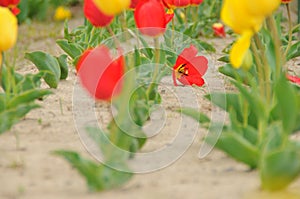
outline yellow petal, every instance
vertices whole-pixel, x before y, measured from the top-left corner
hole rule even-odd
[[[241,36],[234,44],[230,52],[230,59],[231,63],[234,68],[239,68],[243,62],[245,56],[250,46],[251,38],[253,36],[253,32],[249,31],[245,31]]]
[[[16,16],[12,14],[12,13],[8,8],[0,7],[0,52],[3,51],[7,50],[11,48],[15,45],[17,39],[18,27],[17,20]]]
[[[126,9],[129,8],[131,1],[132,0],[109,0],[111,1],[105,0],[93,0],[95,4],[104,14],[109,16],[113,16],[120,13],[121,12]]]
[[[252,14],[248,12],[248,6],[244,0],[243,1],[237,0],[224,0],[223,3],[221,13],[221,18],[225,24],[232,28],[234,32],[238,34],[242,34],[243,32],[251,30],[257,32],[261,27],[264,20],[264,16],[258,15],[252,15]]]
[[[246,3],[248,11],[251,15],[257,15],[263,16],[265,17],[270,15],[280,6],[281,2],[281,0],[242,0]]]

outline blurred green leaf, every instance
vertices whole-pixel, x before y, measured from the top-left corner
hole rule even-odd
[[[44,78],[46,83],[52,88],[57,88],[59,80],[60,80],[61,72],[59,64],[56,58],[51,55],[41,51],[35,51],[37,52],[27,53],[25,54],[25,58],[29,60],[35,64],[37,68],[41,71],[45,71],[48,73],[46,73]]]

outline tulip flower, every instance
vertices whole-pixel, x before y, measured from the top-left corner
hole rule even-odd
[[[236,0],[224,0],[221,13],[221,17],[224,23],[231,27],[235,33],[239,34],[240,36],[233,46],[230,52],[230,60],[233,67],[238,68],[240,67],[247,51],[249,49],[252,36],[259,31],[266,17],[270,15],[277,9],[281,2],[281,0],[242,0],[244,1]]]
[[[117,14],[118,14],[124,10],[125,10],[130,7],[131,0],[93,0],[95,4],[104,14],[109,16],[113,16]]]
[[[131,0],[130,8],[135,9],[137,5],[141,0]]]
[[[78,76],[82,85],[89,93],[92,96],[96,99],[101,100],[110,101],[114,97],[120,93],[123,85],[122,81],[122,77],[124,73],[124,58],[121,54],[115,61],[111,56],[109,50],[106,46],[102,45],[94,49],[88,49],[81,57],[76,67],[78,71]]]
[[[140,30],[142,34],[155,37],[160,35],[164,33],[167,23],[173,18],[174,14],[175,13],[165,13],[164,7],[162,3],[156,0],[145,0],[140,2],[137,6],[134,14],[135,20],[137,26]]]
[[[11,48],[15,45],[17,39],[18,29],[18,24],[16,16],[7,8],[3,7],[0,7],[0,49],[0,53],[3,51],[5,51]]]
[[[225,29],[223,24],[219,23],[214,23],[212,27],[215,35],[221,37],[226,37]]]
[[[85,17],[89,20],[92,25],[96,27],[102,27],[106,26],[111,23],[112,19],[113,21],[114,16],[108,16],[104,14],[98,8],[93,1],[94,0],[84,0],[84,13]]]
[[[72,15],[70,10],[62,6],[59,6],[56,10],[54,15],[54,19],[57,21],[61,21],[66,19],[70,19]]]
[[[281,0],[281,3],[286,4],[290,3],[292,0]]]
[[[20,0],[0,0],[0,6],[9,8],[14,15],[18,15],[20,12],[19,8],[17,8],[17,6],[20,2]]]
[[[185,48],[182,52],[177,59],[174,67],[173,68],[173,82],[175,86],[178,86],[177,81],[177,80],[183,84],[184,85],[193,85],[202,86],[205,82],[203,78],[202,77],[205,73],[207,71],[208,65],[208,60],[203,56],[197,56],[198,50],[197,52],[197,48],[192,45],[188,48]]]
[[[300,86],[300,77],[295,76],[287,75],[287,79],[291,82],[296,84]]]
[[[163,0],[163,2],[166,6],[166,7],[174,9],[174,8],[178,7],[182,7],[193,6],[201,4],[204,1],[202,0]]]

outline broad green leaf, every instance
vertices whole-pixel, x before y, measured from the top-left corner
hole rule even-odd
[[[56,58],[51,55],[48,54],[40,51],[35,51],[37,52],[27,53],[25,54],[25,58],[26,58],[35,64],[37,68],[41,71],[46,71],[47,73],[44,78],[47,84],[52,88],[57,88],[59,80],[60,80],[61,72],[59,64]]]
[[[294,130],[296,126],[298,113],[297,109],[299,106],[296,92],[294,88],[283,75],[276,84],[275,87],[275,93],[277,101],[277,105],[280,112],[280,118],[283,124],[283,127],[286,133],[289,134]]]
[[[64,54],[62,55],[58,57],[57,56],[57,60],[58,62],[60,67],[61,73],[60,79],[66,79],[68,76],[68,66],[67,59],[67,55]]]
[[[37,108],[39,108],[39,106],[35,104],[22,104],[22,105],[8,109],[6,109],[0,112],[0,134],[1,134],[8,130],[31,110]]]
[[[248,165],[252,168],[256,168],[258,163],[259,153],[257,148],[244,138],[240,135],[234,132],[227,131],[223,131],[216,144],[216,147],[221,150],[227,153],[227,154],[235,159]],[[205,141],[209,144],[213,142],[215,138],[209,135],[208,136]]]
[[[72,151],[58,150],[54,152],[54,154],[62,157],[68,161],[72,166],[76,168],[79,173],[86,179],[88,186],[91,191],[102,191],[119,187],[124,184],[131,179],[132,175],[131,173],[122,172],[111,168],[99,163],[99,164],[96,163],[81,157],[78,153]],[[118,165],[118,168],[126,168],[126,165]]]
[[[292,147],[288,146],[284,148],[279,148],[281,149],[276,151],[263,154],[261,158],[260,173],[262,184],[262,189],[273,190],[278,190],[283,189],[289,185],[300,173],[300,158],[299,151]]]
[[[19,105],[32,102],[37,99],[42,98],[43,96],[51,94],[52,92],[48,90],[37,90],[34,89],[21,93],[18,95],[17,95],[10,100],[7,105],[7,108],[13,108],[18,106]]]

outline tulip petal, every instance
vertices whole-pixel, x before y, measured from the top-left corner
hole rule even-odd
[[[234,44],[230,52],[230,59],[231,63],[234,68],[238,68],[240,67],[247,52],[250,46],[251,38],[253,36],[253,32],[249,31],[247,31],[243,33]]]

